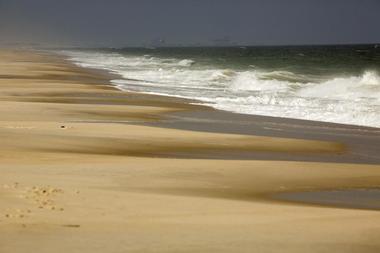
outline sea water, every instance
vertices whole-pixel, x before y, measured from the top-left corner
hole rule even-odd
[[[380,45],[353,45],[351,46],[297,46],[275,47],[187,47],[169,48],[77,49],[63,50],[59,51],[80,66],[107,70],[120,76],[111,82],[122,90],[195,99],[201,103],[219,109],[239,113],[303,119],[368,126],[380,127]]]

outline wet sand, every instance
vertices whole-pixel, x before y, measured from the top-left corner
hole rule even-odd
[[[59,57],[35,52],[1,50],[0,55],[0,235],[0,252],[236,252],[379,252],[380,216],[379,211],[329,207],[276,200],[274,196],[280,193],[380,187],[380,166],[376,156],[379,146],[377,129],[233,114],[193,105],[179,99],[122,92],[109,85],[109,74],[78,68]]]
[[[337,162],[343,162],[367,164],[380,164],[380,129],[375,128],[310,121],[252,115],[245,115],[210,109],[212,113],[208,110],[196,110],[168,113],[165,118],[159,121],[151,122],[147,122],[146,125],[152,126],[206,132],[253,135],[260,136],[302,139],[336,142],[343,144],[346,148],[345,152],[325,154],[321,155],[315,154],[304,154],[300,155],[292,153],[288,154],[284,153],[280,154],[267,153],[263,152],[259,153],[248,153],[240,151],[231,158],[231,153],[223,155],[225,159],[238,159],[283,160]]]
[[[307,204],[315,204],[320,205],[333,206],[345,208],[353,208],[373,210],[380,210],[380,189],[347,189],[345,190],[323,191],[319,191],[288,193],[281,193],[274,196],[280,200],[290,201]]]

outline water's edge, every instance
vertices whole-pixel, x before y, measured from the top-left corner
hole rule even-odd
[[[376,210],[380,210],[380,189],[364,189],[362,188],[360,189],[333,190],[327,191],[317,191],[299,192],[279,193],[272,196],[273,199],[297,203],[302,203],[316,205],[345,208],[360,209]]]
[[[121,90],[150,94],[197,100],[200,104],[210,106],[216,109],[247,114],[300,119],[356,125],[380,127],[380,76],[377,72],[380,68],[380,57],[376,51],[373,56],[362,57],[355,48],[349,50],[345,49],[349,55],[342,54],[341,49],[330,49],[326,52],[319,48],[309,51],[300,51],[311,55],[294,52],[290,53],[284,49],[276,52],[268,51],[252,51],[246,50],[235,52],[237,49],[226,49],[231,55],[223,56],[225,52],[214,49],[214,53],[194,52],[189,49],[165,49],[147,51],[111,50],[100,49],[93,51],[85,50],[57,51],[68,57],[76,64],[82,67],[102,69],[117,74],[121,77],[113,79],[111,83]],[[284,60],[278,59],[279,55],[283,55]],[[258,66],[250,64],[255,62]],[[340,60],[335,62],[335,57]]]

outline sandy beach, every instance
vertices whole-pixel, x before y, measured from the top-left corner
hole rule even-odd
[[[380,252],[380,212],[368,205],[363,209],[352,206],[327,205],[282,199],[275,196],[283,193],[328,191],[376,188],[380,186],[380,130],[374,128],[235,114],[195,105],[181,99],[124,92],[109,85],[110,75],[99,71],[79,68],[59,56],[42,52],[2,49],[0,55],[0,253],[103,252],[111,253],[132,252],[343,252]]]

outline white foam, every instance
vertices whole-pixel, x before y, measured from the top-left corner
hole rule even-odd
[[[244,71],[246,72],[241,72],[237,74],[235,78],[231,81],[230,88],[235,91],[271,91],[269,90],[276,91],[281,91],[286,90],[290,87],[289,83],[284,81],[270,80],[265,80],[259,79],[258,74],[254,71]]]
[[[356,76],[335,78],[319,84],[311,83],[308,84],[308,87],[301,89],[298,94],[305,97],[324,98],[347,100],[364,99],[373,98],[378,100],[380,97],[380,77],[373,71],[366,71],[360,76]]]
[[[268,72],[260,73],[259,74],[260,79],[269,79],[269,80],[273,79],[277,80],[290,82],[297,83],[305,83],[307,82],[316,80],[318,78],[313,77],[309,75],[309,76],[298,74],[288,71],[279,70],[277,71],[272,71]]]
[[[180,60],[178,63],[179,66],[183,66],[187,67],[192,65],[196,62],[195,61],[188,59],[183,59],[185,60]]]
[[[370,85],[379,86],[380,84],[380,76],[376,73],[378,72],[372,71],[366,71],[361,78],[360,83],[366,85]]]

